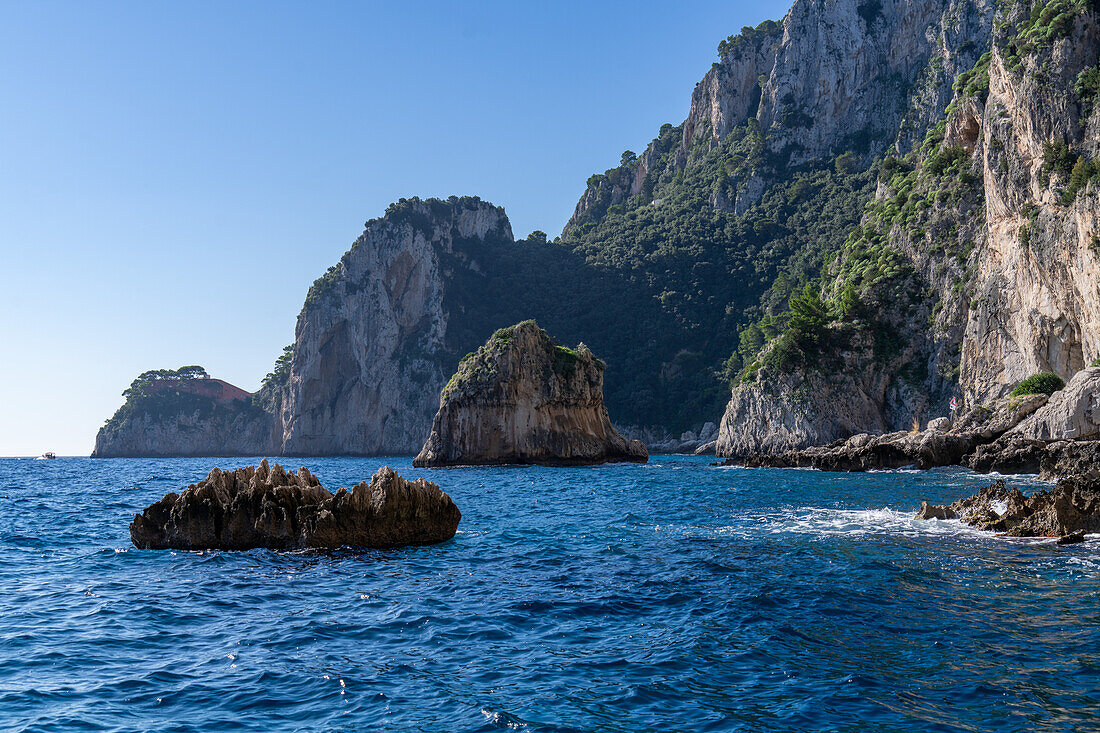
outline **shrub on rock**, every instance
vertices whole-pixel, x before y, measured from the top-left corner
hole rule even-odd
[[[1041,372],[1025,379],[1016,385],[1009,395],[1013,397],[1035,394],[1043,394],[1050,395],[1064,388],[1065,384],[1064,380],[1056,374],[1049,372]]]

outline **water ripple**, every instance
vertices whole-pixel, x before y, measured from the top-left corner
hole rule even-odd
[[[357,731],[366,728],[386,731],[943,730],[1093,730],[1100,725],[1100,537],[1075,546],[996,539],[956,523],[912,520],[921,500],[950,501],[990,480],[958,470],[849,474],[708,467],[705,459],[657,456],[651,464],[568,469],[516,468],[413,469],[408,459],[320,459],[307,462],[327,486],[352,485],[384,463],[441,482],[463,510],[462,530],[449,544],[426,548],[284,552],[151,552],[131,548],[126,524],[144,505],[203,476],[214,462],[207,460],[0,461],[0,729],[18,731]],[[1022,477],[1010,478],[1028,490],[1041,484]]]

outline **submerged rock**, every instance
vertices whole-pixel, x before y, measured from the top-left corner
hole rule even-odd
[[[1061,544],[1083,541],[1085,533],[1100,532],[1100,472],[1067,477],[1060,480],[1054,489],[1041,491],[1027,498],[1018,488],[1008,488],[1003,480],[998,480],[983,488],[975,495],[959,500],[948,506],[923,504],[917,518],[959,519],[968,525],[1014,537],[1061,537]]]
[[[214,467],[207,478],[179,493],[170,493],[135,517],[130,526],[131,539],[138,549],[211,549],[240,550],[261,547],[276,549],[329,548],[342,546],[383,547],[436,544],[452,538],[462,515],[449,496],[427,480],[406,481],[387,466],[376,471],[369,484],[363,481],[350,490],[341,487],[334,496],[304,466],[294,475],[278,464],[270,467],[265,459],[258,467],[251,466],[226,472]]]
[[[440,405],[427,440],[413,466],[527,463],[557,465],[574,465],[621,461],[645,462],[649,456],[642,441],[628,441],[613,428],[603,401],[603,375],[605,366],[583,343],[574,350],[559,346],[533,321],[527,321],[498,331],[477,352],[467,356],[441,394]]]

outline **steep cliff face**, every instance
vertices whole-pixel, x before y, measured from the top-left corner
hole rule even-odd
[[[1100,354],[1097,211],[1100,204],[1100,99],[1095,12],[1085,0],[1004,3],[994,32],[992,0],[797,0],[783,20],[744,30],[719,45],[720,59],[695,88],[686,121],[664,127],[641,155],[624,152],[620,166],[592,177],[560,241],[514,241],[503,210],[477,199],[403,200],[374,221],[340,262],[314,284],[299,318],[294,342],[254,401],[272,414],[278,452],[289,454],[383,454],[415,451],[429,431],[438,393],[462,356],[500,325],[534,317],[569,342],[583,340],[608,358],[606,399],[611,412],[637,435],[686,435],[698,432],[728,404],[718,448],[725,455],[827,442],[861,430],[895,431],[946,413],[952,396],[971,403],[993,400],[1030,373],[1050,369],[1066,378]],[[815,287],[817,303],[802,297],[797,318],[783,305],[808,282]]]
[[[462,315],[451,310],[447,288],[457,269],[480,270],[468,246],[496,242],[511,244],[513,236],[503,209],[475,199],[413,200],[392,206],[386,217],[368,222],[365,231],[335,267],[313,285],[298,320],[292,358],[282,401],[282,452],[291,455],[367,455],[415,453],[428,433],[439,393],[454,365],[456,348],[448,337],[451,320]]]
[[[603,400],[603,364],[582,343],[575,350],[559,346],[532,320],[496,332],[484,346],[467,356],[442,392],[429,437],[413,464],[419,466],[526,463],[553,464],[584,464],[614,461],[646,461],[647,453],[640,441],[627,441],[612,427]]]
[[[880,154],[892,146],[904,153],[922,139],[951,97],[952,83],[958,74],[970,68],[989,44],[994,6],[992,0],[797,0],[780,22],[768,21],[724,41],[719,48],[720,59],[694,88],[689,114],[679,128],[667,127],[679,144],[669,146],[665,128],[637,160],[624,157],[622,166],[591,178],[563,234],[568,235],[587,222],[602,221],[610,206],[648,203],[674,174],[699,163],[698,148],[713,149],[748,121],[761,133],[765,160],[744,170],[726,166],[740,196],[715,198],[712,205],[741,214],[761,198],[765,190],[788,177],[787,169],[851,151],[860,155]]]
[[[694,89],[688,118],[679,126],[666,125],[641,155],[625,152],[619,166],[592,177],[561,237],[564,244],[602,266],[624,273],[659,308],[659,315],[630,332],[646,353],[610,347],[586,333],[580,335],[616,364],[630,365],[633,401],[618,396],[618,380],[609,377],[608,403],[642,434],[658,414],[674,432],[699,426],[683,424],[682,405],[699,419],[720,414],[725,396],[714,375],[736,377],[754,361],[740,335],[754,321],[777,316],[791,292],[826,270],[870,199],[891,177],[879,182],[884,155],[904,156],[919,146],[942,115],[957,75],[973,66],[990,44],[994,5],[988,0],[895,2],[870,0],[798,0],[782,20],[746,29],[719,45],[719,60]],[[898,391],[923,406],[948,399],[942,386],[922,375],[939,372],[941,333],[897,349],[917,353],[928,365],[912,371],[909,385],[887,378],[844,380],[827,390],[831,394],[868,394],[866,405],[882,422],[909,421],[904,409],[883,410],[882,402]],[[955,265],[942,272],[925,256],[916,268],[938,280],[958,275]],[[766,389],[762,399],[784,399],[793,424],[808,399],[778,397]],[[873,321],[904,323],[909,331],[927,332],[927,324],[899,314]],[[808,416],[806,437],[832,433],[811,429],[817,418]],[[862,420],[855,414],[840,418],[837,428]],[[766,406],[743,405],[752,414],[770,413]],[[858,364],[861,346],[844,359]],[[650,395],[676,395],[669,405]],[[655,354],[669,354],[661,364],[650,364]],[[771,419],[761,423],[761,434],[770,434]],[[882,353],[880,361],[897,362],[897,355]]]
[[[801,0],[793,4],[783,23],[783,37],[776,50],[774,65],[762,87],[762,97],[758,117],[773,150],[789,152],[791,163],[806,162],[846,145],[879,153],[895,140],[902,151],[921,138],[950,97],[952,80],[971,66],[988,43],[994,6],[990,0],[936,2],[932,0],[865,0],[853,1]]]
[[[125,431],[113,432],[101,427],[91,458],[131,457],[246,456],[279,455],[280,449],[274,417],[268,413],[249,409],[218,408],[211,413],[200,411],[178,414],[169,418],[145,414],[132,419]]]
[[[1006,5],[991,50],[958,79],[945,121],[932,129],[914,153],[883,164],[877,196],[833,264],[826,269],[819,287],[830,312],[820,324],[822,352],[808,360],[806,348],[786,364],[775,358],[777,341],[765,346],[758,369],[743,375],[721,425],[718,454],[732,456],[784,450],[833,441],[863,431],[894,431],[948,412],[946,403],[953,395],[969,405],[994,402],[1027,375],[1050,370],[1067,380],[1100,354],[1100,271],[1097,264],[1098,138],[1088,75],[1098,75],[1097,15],[1083,2],[1053,0],[1047,3]],[[853,359],[849,342],[839,336],[854,325],[888,348],[881,359],[866,350]],[[849,286],[858,308],[842,313],[841,294]],[[883,288],[906,289],[908,298],[881,298]],[[886,389],[867,391],[867,384],[887,385]]]
[[[1084,11],[1066,20],[1065,36],[1040,45],[1014,59],[1014,40],[1005,40],[994,49],[989,67],[989,94],[981,114],[979,128],[985,190],[985,240],[976,264],[974,296],[962,349],[962,373],[960,384],[969,399],[982,402],[1003,395],[1018,381],[1039,371],[1052,371],[1067,380],[1100,354],[1100,249],[1096,238],[1100,228],[1100,189],[1094,176],[1070,196],[1074,166],[1079,169],[1100,157],[1100,120],[1091,111],[1091,102],[1082,99],[1076,82],[1079,76],[1096,67],[1100,53],[1096,12]],[[1017,26],[1029,24],[1020,6],[1014,19]]]

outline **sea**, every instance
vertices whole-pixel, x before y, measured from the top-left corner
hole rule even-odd
[[[951,502],[989,483],[992,477],[955,469],[848,474],[713,466],[705,457],[653,456],[648,465],[413,469],[410,457],[279,459],[293,469],[305,464],[329,489],[357,484],[385,463],[408,478],[427,477],[449,493],[463,513],[457,536],[442,545],[386,550],[199,552],[136,550],[127,526],[141,508],[204,477],[212,467],[248,465],[258,459],[0,459],[0,731],[1100,731],[1100,537],[1072,546],[998,538],[950,521],[915,520],[921,501]],[[1032,477],[1007,477],[1027,492],[1048,486]]]

